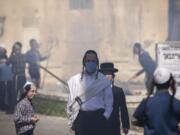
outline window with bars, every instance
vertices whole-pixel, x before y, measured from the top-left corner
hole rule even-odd
[[[83,9],[92,9],[93,7],[93,0],[69,0],[70,9],[74,10]]]
[[[169,22],[168,26],[169,24],[168,36],[168,40],[173,41],[180,41],[180,0],[169,0]]]

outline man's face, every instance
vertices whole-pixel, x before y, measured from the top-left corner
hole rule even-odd
[[[18,55],[19,54],[21,53],[21,49],[19,48],[20,49],[15,49],[15,51]]]
[[[36,40],[33,40],[31,43],[31,47],[34,49],[38,49],[39,45]]]
[[[97,58],[95,54],[91,53],[87,54],[86,53],[85,61],[84,65],[85,63],[86,72],[91,75],[92,74],[96,72],[97,70]]]
[[[113,78],[112,74],[107,74],[105,75],[108,80],[112,81],[113,79]]]
[[[134,49],[134,53],[138,55],[140,53],[140,49],[136,47]]]
[[[21,47],[17,46],[15,48],[15,53],[17,53],[17,54],[21,53]]]
[[[91,53],[90,53],[88,54],[87,54],[85,58],[85,62],[92,62],[97,63],[97,59],[95,54]]]

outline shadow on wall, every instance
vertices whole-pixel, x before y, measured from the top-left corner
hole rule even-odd
[[[4,34],[4,28],[6,17],[4,16],[0,16],[0,36],[1,38]]]

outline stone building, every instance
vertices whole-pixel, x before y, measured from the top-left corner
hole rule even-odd
[[[29,47],[29,40],[32,38],[36,38],[41,44],[40,46],[42,54],[48,51],[52,54],[48,63],[48,68],[59,76],[65,80],[74,74],[81,71],[81,62],[84,52],[88,49],[94,49],[97,51],[102,62],[111,61],[115,63],[115,66],[119,68],[119,72],[116,77],[120,80],[126,81],[134,73],[140,68],[137,59],[133,59],[132,48],[134,42],[141,42],[146,50],[150,52],[151,55],[154,59],[155,49],[155,43],[167,40],[174,40],[179,37],[172,36],[174,32],[178,33],[177,29],[180,23],[176,20],[180,18],[179,13],[179,4],[178,0],[100,0],[21,0],[0,0],[0,43],[5,44],[9,52],[12,45],[15,41],[19,41],[23,43],[23,51],[25,52]],[[45,61],[42,65],[47,65]]]

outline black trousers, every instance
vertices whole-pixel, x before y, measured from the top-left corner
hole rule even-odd
[[[13,83],[14,85],[13,80],[12,80],[8,82],[7,94],[8,104],[7,109],[7,113],[13,113],[14,112],[14,108],[16,104],[16,92],[14,88],[14,87]]]
[[[40,83],[41,79],[40,70],[39,68],[29,68],[29,73],[32,80],[35,84],[37,88],[40,88]]]
[[[96,111],[80,111],[74,124],[75,124],[75,135],[108,135],[107,132],[108,131],[107,126],[107,121],[103,114],[104,113],[104,109],[100,109]]]
[[[108,125],[108,131],[109,135],[121,135],[121,133],[120,130],[121,132],[120,125],[120,124],[116,122],[112,123],[113,122],[109,122]]]
[[[25,75],[16,75],[14,78],[14,86],[16,90],[17,94],[19,91],[20,95],[23,93],[23,87],[26,82],[26,78]],[[16,95],[16,97],[17,97],[17,96]]]
[[[0,109],[5,111],[7,108],[7,103],[5,102],[7,96],[8,99],[7,95],[8,97],[8,90],[12,90],[12,80],[7,80],[9,81],[0,81]]]
[[[10,82],[8,86],[10,87],[7,89],[8,102],[8,106],[7,111],[9,113],[13,113],[14,111],[15,106],[17,102],[18,94],[19,92],[21,96],[22,92],[23,94],[23,86],[26,82],[26,78],[25,75],[16,75],[13,77],[13,81],[11,81],[11,84]]]
[[[6,88],[7,84],[6,86],[6,81],[0,81],[0,108],[1,110],[5,110],[6,106],[5,105],[5,100]]]
[[[33,135],[33,130],[30,130],[26,132],[19,135]]]

